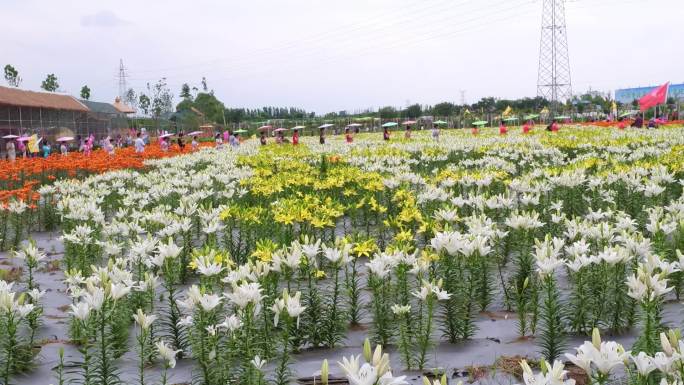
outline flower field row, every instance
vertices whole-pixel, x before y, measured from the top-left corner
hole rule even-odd
[[[44,217],[40,199],[41,187],[50,185],[56,180],[70,178],[84,178],[89,175],[122,169],[141,169],[145,167],[144,162],[148,159],[164,158],[181,154],[177,149],[168,152],[162,151],[158,145],[148,146],[143,154],[135,153],[133,147],[117,149],[115,155],[109,155],[105,150],[97,150],[87,155],[81,152],[70,153],[66,156],[55,154],[47,158],[19,158],[15,161],[0,160],[0,250],[4,250],[9,247],[16,247],[20,241],[24,239],[24,234],[31,229],[53,228],[53,218]],[[43,205],[50,203],[43,201]]]
[[[684,197],[684,134],[681,130],[625,131],[577,127],[552,134],[544,132],[499,136],[484,130],[478,137],[451,131],[434,141],[420,134],[412,140],[384,142],[370,135],[359,135],[351,145],[335,138],[323,146],[306,137],[298,146],[245,144],[235,151],[207,149],[190,154],[144,161],[144,172],[127,168],[71,179],[61,179],[40,188],[42,215],[61,227],[64,252],[59,263],[70,304],[68,331],[71,342],[79,347],[79,358],[68,373],[60,363],[55,372],[60,383],[115,384],[131,376],[118,368],[124,353],[134,349],[139,365],[134,377],[137,384],[170,383],[177,361],[191,361],[193,382],[204,384],[290,384],[296,374],[293,366],[300,352],[345,346],[351,329],[368,330],[363,363],[358,355],[344,359],[336,369],[324,362],[316,381],[328,382],[334,371],[353,384],[408,384],[404,374],[436,368],[436,347],[445,344],[462,344],[477,335],[479,315],[494,311],[515,319],[519,340],[533,339],[539,353],[520,364],[521,379],[528,384],[571,384],[562,361],[568,359],[594,383],[607,384],[624,375],[637,384],[678,384],[684,379],[684,343],[674,325],[663,324],[663,312],[671,307],[682,310],[678,300],[684,289]],[[46,255],[30,243],[16,253],[26,266],[19,283],[0,285],[0,353],[4,382],[31,366],[35,334],[40,328],[42,287],[32,277]],[[636,335],[631,353],[615,342],[601,342],[600,333]],[[593,339],[573,351],[567,349],[570,338],[587,336]],[[401,364],[391,369],[386,347],[392,347]],[[150,373],[151,366],[160,360],[159,372]]]

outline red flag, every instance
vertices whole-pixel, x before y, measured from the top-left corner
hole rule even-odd
[[[669,85],[669,81],[661,86],[654,89],[645,95],[639,100],[640,110],[644,111],[656,106],[656,105],[665,103],[668,91]]]

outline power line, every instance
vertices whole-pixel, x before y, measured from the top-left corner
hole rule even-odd
[[[297,40],[295,43],[290,40],[286,40],[279,43],[272,43],[269,47],[256,50],[245,55],[250,57],[259,56],[266,54],[274,54],[279,51],[286,52],[298,44],[316,42],[330,39],[328,37],[342,35],[347,36],[350,32],[359,31],[366,33],[373,30],[384,29],[383,26],[390,27],[412,21],[426,14],[439,11],[442,5],[446,5],[450,11],[475,0],[462,0],[456,7],[453,0],[446,0],[430,5],[425,5],[425,0],[418,0],[414,5],[419,9],[413,10],[409,7],[401,8],[396,11],[383,14],[381,18],[373,17],[360,22],[347,24],[328,30],[317,33],[309,38]],[[147,69],[139,71],[141,73],[173,71],[177,69],[189,69],[196,70],[198,66],[206,65],[228,60],[236,60],[233,58],[219,58],[189,65],[170,67],[163,69]],[[363,28],[370,25],[371,29]]]
[[[467,32],[483,29],[493,22],[498,22],[510,19],[525,13],[526,12],[518,12],[516,13],[499,18],[490,19],[490,22],[484,22],[487,18],[482,16],[469,19],[458,25],[465,25],[471,23],[475,23],[474,25],[466,28],[462,28],[450,31],[427,34],[410,39],[397,41],[392,44],[373,45],[359,51],[353,52],[354,56],[340,57],[329,57],[325,59],[313,61],[309,65],[320,66],[336,60],[351,59],[359,59],[363,54],[375,52],[378,48],[388,49],[402,47],[406,47],[420,43],[440,38],[458,35]],[[215,78],[220,80],[233,79],[237,76],[251,75],[271,72],[274,68],[258,69],[254,68],[252,71],[242,72],[235,76]],[[490,16],[514,9],[521,9],[520,4],[515,5],[495,12],[489,12],[487,16]],[[532,4],[534,1],[527,0],[522,3]],[[283,68],[282,63],[278,63],[278,68]],[[510,1],[505,2],[510,4]]]
[[[433,20],[430,24],[431,28],[421,34],[417,34],[410,39],[398,40],[388,44],[369,38],[365,39],[371,44],[359,50],[356,46],[357,40],[349,40],[336,44],[337,51],[347,52],[344,45],[353,44],[350,50],[353,54],[371,52],[381,47],[385,49],[402,46],[408,46],[422,42],[450,36],[471,30],[476,30],[488,25],[487,20],[491,20],[495,22],[507,19],[507,17],[492,20],[492,16],[514,10],[519,10],[525,5],[534,3],[534,0],[519,0],[515,1],[503,0],[494,4],[497,5],[506,4],[510,6],[492,12],[488,6],[470,14],[477,15],[464,20],[455,20],[448,16]],[[235,73],[235,76],[220,77],[212,79],[231,79],[237,76],[267,71],[288,66],[281,61],[266,62],[266,67],[260,62],[229,66],[221,69]],[[291,52],[289,56],[301,59],[319,55],[318,50],[311,50],[300,52]],[[467,26],[475,28],[461,28],[445,31],[440,22],[451,25]],[[324,59],[316,58],[314,66],[331,61]],[[145,78],[134,78],[134,80],[148,80]],[[514,16],[522,14],[518,11]],[[170,79],[174,76],[165,76]]]

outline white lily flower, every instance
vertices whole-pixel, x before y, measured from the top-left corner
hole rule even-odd
[[[174,368],[176,364],[176,356],[182,350],[174,350],[170,347],[163,341],[158,341],[155,345],[159,354],[167,363],[168,367]]]
[[[157,318],[157,316],[153,314],[147,315],[141,310],[143,309],[138,309],[136,314],[132,316],[136,323],[144,330],[148,330],[152,324]]]

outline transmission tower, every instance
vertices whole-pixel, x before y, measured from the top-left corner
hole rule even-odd
[[[120,65],[118,78],[119,80],[119,100],[123,101],[127,90],[126,77],[127,79],[126,69],[124,66],[123,61],[124,60],[120,59]]]
[[[550,100],[552,114],[558,112],[559,105],[566,102],[572,95],[570,70],[565,17],[564,0],[543,0],[541,35],[538,72],[537,95]]]

